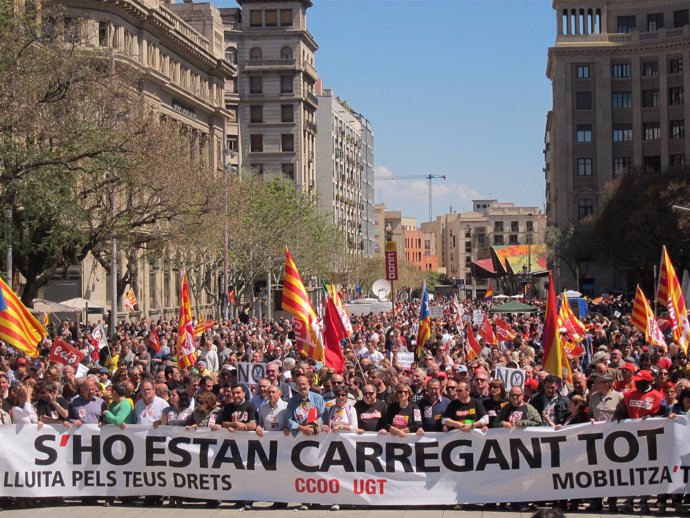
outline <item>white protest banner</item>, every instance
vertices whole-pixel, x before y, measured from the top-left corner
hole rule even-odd
[[[258,384],[258,381],[266,376],[266,363],[257,363],[241,362],[237,364],[238,379],[238,383],[242,383],[250,385]]]
[[[158,495],[207,500],[240,500],[381,506],[432,505],[558,500],[612,496],[634,496],[685,492],[690,478],[690,444],[687,440],[688,415],[672,419],[661,418],[568,426],[558,431],[549,427],[463,432],[409,434],[404,438],[374,433],[325,433],[314,436],[285,437],[281,432],[269,432],[261,439],[254,432],[188,431],[181,427],[130,425],[124,430],[114,426],[83,425],[66,429],[61,426],[7,425],[1,427],[0,497],[18,498]]]
[[[506,393],[514,386],[519,386],[520,388],[524,388],[524,384],[526,380],[526,371],[521,369],[509,368],[497,366],[494,372],[494,378],[502,380],[505,386]]]
[[[474,310],[473,313],[473,324],[476,325],[481,325],[483,321],[483,312],[480,310]]]
[[[429,312],[430,318],[443,318],[444,310],[443,306],[430,306],[429,308]]]
[[[403,370],[407,371],[411,370],[412,363],[414,362],[414,352],[397,352],[397,362]]]

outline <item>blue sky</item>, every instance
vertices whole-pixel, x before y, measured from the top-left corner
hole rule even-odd
[[[378,175],[448,175],[448,181],[433,184],[433,217],[448,212],[451,205],[456,212],[469,210],[473,198],[491,198],[544,208],[543,143],[546,116],[551,104],[551,87],[545,75],[548,48],[556,41],[555,13],[547,0],[315,0],[307,19],[308,29],[317,40],[316,67],[325,85],[371,121],[375,134],[375,163]],[[389,208],[417,218],[418,224],[428,219],[427,182],[403,180],[376,183],[376,202],[383,201]],[[225,0],[220,6],[237,5],[231,0]]]

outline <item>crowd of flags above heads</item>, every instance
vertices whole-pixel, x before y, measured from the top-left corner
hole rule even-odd
[[[282,308],[292,314],[297,346],[306,356],[321,362],[341,373],[344,369],[344,360],[340,342],[354,333],[344,308],[340,294],[334,285],[323,284],[323,318],[319,318],[313,308],[294,260],[286,246],[283,286]],[[557,303],[551,271],[542,346],[544,351],[543,363],[545,370],[569,381],[572,375],[568,359],[580,356],[585,351],[580,345],[586,334],[586,326],[574,315],[564,292],[559,308]],[[0,339],[31,357],[38,357],[38,345],[47,334],[46,329],[23,304],[7,284],[0,278]],[[656,296],[656,302],[666,308],[674,340],[687,355],[690,342],[690,326],[685,298],[676,272],[665,246],[662,250],[661,265]],[[177,356],[179,365],[183,367],[196,364],[196,339],[215,324],[200,318],[195,327],[192,317],[187,274],[183,272],[180,294],[180,308],[178,324]],[[631,324],[644,334],[648,343],[666,349],[667,345],[663,333],[647,298],[638,285],[632,311]],[[508,323],[497,317],[491,322],[485,313],[477,334],[489,344],[515,339],[515,332]],[[428,291],[424,280],[416,341],[415,356],[420,359],[431,336],[431,322]],[[481,346],[468,323],[466,327],[465,347],[470,361],[480,355]],[[95,352],[107,345],[102,323],[92,332]],[[459,328],[462,324],[463,309],[455,297],[451,303],[453,319]],[[137,303],[134,291],[131,287],[126,294],[124,306],[131,312]],[[160,351],[160,339],[153,329],[147,338],[147,343],[154,351]],[[481,300],[488,303],[494,297],[491,286]]]

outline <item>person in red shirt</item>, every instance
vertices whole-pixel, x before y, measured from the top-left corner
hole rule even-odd
[[[623,399],[614,413],[614,420],[626,419],[627,418],[638,419],[653,416],[664,415],[666,410],[664,397],[663,393],[652,388],[654,377],[649,370],[640,370],[633,379],[635,388],[626,392]],[[634,512],[633,497],[629,497],[620,508],[621,513],[630,514]],[[650,496],[640,496],[640,512],[643,514],[649,514],[650,510],[648,502]]]
[[[628,391],[634,388],[634,383],[633,378],[637,368],[634,364],[630,363],[626,363],[618,367],[623,379],[614,381],[613,389],[617,391],[623,393]]]

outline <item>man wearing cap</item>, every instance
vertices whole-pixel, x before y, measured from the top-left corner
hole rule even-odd
[[[634,375],[637,370],[637,366],[634,363],[626,362],[619,367],[619,371],[621,375],[621,380],[614,381],[613,388],[617,391],[623,393],[633,389],[635,386],[633,379]]]
[[[30,365],[30,369],[29,376],[33,378],[38,381],[43,378],[43,364],[38,360],[34,360]]]
[[[614,421],[628,418],[639,419],[651,416],[655,416],[664,415],[666,408],[664,395],[651,387],[654,380],[652,373],[648,370],[640,370],[633,379],[635,388],[625,393],[622,400],[619,404],[613,417]],[[634,498],[630,496],[620,508],[621,513],[629,514],[634,512]],[[640,513],[647,514],[651,511],[648,504],[649,496],[642,496],[640,499]]]

